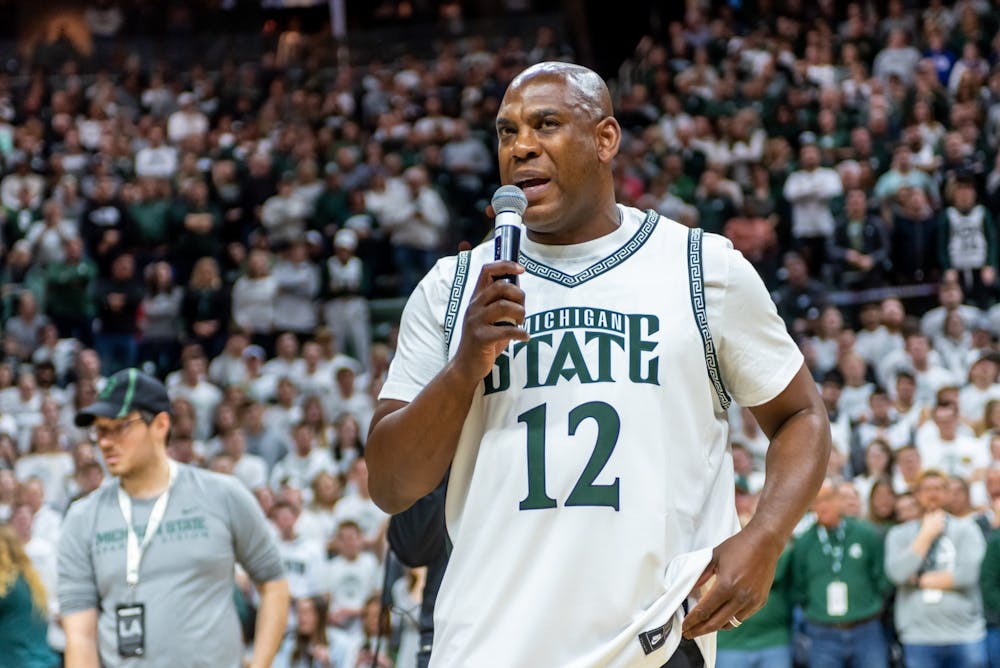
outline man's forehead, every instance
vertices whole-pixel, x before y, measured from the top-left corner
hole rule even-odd
[[[547,98],[562,103],[562,106],[570,106],[570,97],[576,97],[564,80],[554,77],[538,77],[526,81],[518,86],[512,85],[507,91],[502,99],[498,113],[498,117],[503,115],[504,110],[516,105],[527,105],[538,104],[541,98]]]
[[[545,105],[580,113],[595,119],[603,118],[611,113],[610,108],[604,109],[609,103],[600,78],[593,74],[598,86],[591,85],[588,77],[571,76],[561,72],[551,72],[543,70],[522,79],[523,74],[514,80],[503,97],[497,116],[500,120],[512,105],[531,106],[535,99],[547,98]]]

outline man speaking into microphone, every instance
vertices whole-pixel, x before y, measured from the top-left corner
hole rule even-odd
[[[714,665],[714,631],[737,626],[765,602],[781,548],[821,485],[830,446],[826,409],[762,282],[748,262],[723,239],[616,203],[612,166],[622,137],[604,80],[587,68],[565,63],[540,63],[518,74],[504,94],[496,120],[501,181],[522,191],[526,199],[520,253],[496,259],[496,241],[439,261],[421,282],[404,308],[397,351],[380,396],[366,448],[372,497],[386,512],[398,513],[435,488],[450,469],[445,502],[447,529],[453,548],[436,604],[431,666],[475,665],[588,667]],[[731,400],[750,408],[771,441],[767,462],[768,475],[755,518],[739,531],[725,410]]]

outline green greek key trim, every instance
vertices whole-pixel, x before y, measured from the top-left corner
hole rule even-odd
[[[456,267],[444,320],[445,352],[447,357],[457,320],[459,310],[466,286],[471,257],[471,251],[463,251],[458,253]]]
[[[707,317],[707,302],[704,289],[704,277],[702,265],[702,240],[703,230],[693,227],[688,234],[688,265],[690,297],[694,319],[702,338],[707,373],[723,410],[728,409],[731,403],[731,399],[725,387],[719,368],[717,354]]]

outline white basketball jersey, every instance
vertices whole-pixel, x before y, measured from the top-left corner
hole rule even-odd
[[[432,666],[662,666],[680,641],[682,605],[717,545],[738,529],[733,497],[734,479],[718,373],[707,368],[717,361],[734,397],[746,406],[765,402],[785,388],[803,361],[754,270],[722,237],[704,236],[704,284],[709,300],[689,287],[699,264],[688,265],[689,228],[622,206],[623,223],[617,232],[581,245],[553,247],[524,241],[520,284],[526,295],[528,343],[513,343],[500,355],[472,404],[451,469],[446,505],[448,530],[454,548],[436,604]],[[420,355],[434,357],[425,340],[438,323],[449,358],[458,350],[463,317],[482,265],[492,261],[492,246],[485,243],[467,254],[443,261],[429,274],[404,314],[399,350],[381,397],[411,400],[424,372],[403,371]],[[701,644],[711,663],[714,658],[714,635]]]
[[[952,267],[959,270],[970,269],[977,269],[988,263],[988,245],[984,225],[986,210],[982,205],[976,205],[969,213],[964,214],[954,207],[947,208],[945,213],[948,224],[948,253]]]

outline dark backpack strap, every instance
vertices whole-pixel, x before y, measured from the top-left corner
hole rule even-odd
[[[471,258],[471,251],[460,251],[457,256],[456,268],[450,292],[444,320],[445,354],[448,355],[452,338],[457,321],[459,311],[466,285]]]
[[[699,228],[691,228],[688,233],[688,273],[691,303],[695,322],[701,335],[707,372],[723,410],[728,409],[731,403],[731,399],[724,385],[718,365],[718,359],[707,316],[707,307],[704,286],[704,277],[702,263],[702,246],[703,230]]]

